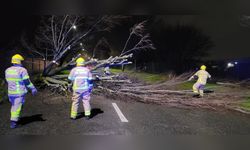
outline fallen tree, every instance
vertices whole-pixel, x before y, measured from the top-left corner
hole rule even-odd
[[[109,58],[100,60],[91,56],[95,56],[95,50],[92,55],[87,51],[79,50],[79,46],[84,49],[82,42],[94,33],[110,31],[114,25],[119,24],[119,20],[123,19],[123,16],[103,16],[95,18],[96,17],[82,17],[65,15],[64,17],[52,16],[43,20],[42,25],[35,38],[35,45],[30,45],[23,37],[22,41],[23,45],[33,53],[50,62],[45,67],[39,82],[40,86],[48,87],[53,93],[66,94],[72,84],[67,79],[68,74],[61,74],[62,71],[74,66],[77,58],[81,57],[85,57],[86,61],[84,65],[89,67],[95,78],[106,83],[129,83],[129,80],[122,80],[115,76],[108,76],[103,73],[103,68],[107,66],[120,66],[132,64],[131,59],[135,51],[151,50],[155,49],[148,33],[145,33],[145,27],[146,21],[144,21],[135,25],[130,29],[130,33],[120,54],[116,56],[110,56]],[[84,27],[80,28],[83,22],[87,23]],[[73,33],[76,28],[78,32]],[[86,19],[90,19],[92,21],[86,21]]]
[[[194,108],[203,108],[215,110],[224,110],[226,109],[239,111],[239,104],[246,98],[247,94],[247,90],[244,91],[242,85],[237,91],[230,88],[230,91],[226,88],[220,85],[215,85],[205,89],[204,91],[205,95],[203,98],[198,98],[193,95],[195,95],[192,90],[192,86],[190,86],[190,90],[180,90],[177,86],[184,84],[189,81],[186,80],[194,73],[185,73],[180,75],[173,77],[163,82],[158,83],[154,84],[143,84],[135,82],[131,83],[115,84],[103,84],[98,86],[99,89],[102,89],[99,92],[110,98],[117,99],[124,101],[131,101],[131,102],[135,101],[150,104],[150,103],[155,104],[171,106],[175,107]],[[120,74],[126,74],[125,72]]]
[[[193,94],[191,90],[176,90],[171,87],[187,82],[187,80],[193,73],[185,73],[178,76],[173,76],[168,80],[164,82],[156,84],[148,85],[141,83],[131,81],[131,79],[126,77],[127,76],[113,74],[108,75],[103,72],[103,68],[107,66],[122,66],[132,64],[131,59],[134,53],[139,51],[155,49],[151,40],[149,34],[145,33],[145,21],[137,24],[132,27],[129,35],[120,53],[116,56],[110,56],[109,58],[100,60],[94,58],[96,50],[95,49],[91,55],[88,51],[79,51],[79,44],[81,49],[83,48],[81,42],[83,42],[93,33],[109,30],[116,24],[117,24],[115,20],[123,18],[119,16],[103,16],[92,19],[92,20],[84,30],[77,33],[72,33],[81,22],[81,18],[74,16],[57,17],[53,16],[48,19],[41,28],[43,32],[39,32],[35,39],[39,46],[31,46],[24,40],[22,40],[23,44],[33,53],[50,62],[45,68],[40,79],[40,86],[43,86],[50,90],[52,95],[56,94],[67,95],[71,85],[67,78],[69,74],[61,74],[62,70],[67,70],[75,65],[75,60],[82,56],[86,58],[85,66],[89,67],[94,76],[100,81],[96,83],[96,87],[94,91],[112,98],[119,99],[126,101],[137,101],[145,103],[164,104],[171,106],[193,107],[215,109],[219,107],[228,108],[232,108],[232,106],[245,96],[244,94],[230,92],[221,93],[215,92],[208,95],[201,99],[193,98]],[[218,83],[224,86],[231,86],[233,84],[224,83]],[[233,85],[240,86],[246,82]]]

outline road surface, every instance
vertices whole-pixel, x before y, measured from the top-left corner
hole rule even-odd
[[[28,96],[22,113],[22,118],[20,122],[21,126],[15,129],[9,129],[9,115],[10,104],[6,102],[0,105],[0,135],[230,135],[239,134],[250,135],[250,117],[239,113],[226,111],[218,112],[208,110],[192,109],[171,108],[166,106],[146,104],[135,102],[125,102],[117,100],[113,100],[100,96],[93,96],[91,102],[93,110],[92,112],[94,116],[91,120],[85,120],[82,114],[83,108],[80,109],[80,118],[74,121],[69,119],[71,100],[51,99],[40,93],[38,96],[34,97]]]

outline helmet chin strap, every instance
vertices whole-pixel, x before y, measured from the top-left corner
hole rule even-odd
[[[84,64],[78,64],[75,66],[84,66]]]

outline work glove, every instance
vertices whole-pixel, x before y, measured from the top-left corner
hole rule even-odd
[[[95,79],[96,81],[100,81],[100,77],[97,75],[96,74]]]
[[[195,76],[192,76],[187,80],[190,81],[197,77],[196,74]]]
[[[68,90],[69,92],[73,92],[72,86],[73,88],[73,83],[70,83],[68,86]]]
[[[36,88],[32,88],[31,91],[33,96],[37,94],[37,89]]]
[[[92,92],[92,88],[89,88],[88,92],[91,93]]]

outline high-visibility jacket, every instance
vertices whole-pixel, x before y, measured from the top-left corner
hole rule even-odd
[[[89,90],[90,89],[92,89],[92,85],[93,86],[91,82],[92,80],[92,75],[89,69],[85,67],[80,66],[76,66],[78,67],[73,68],[70,73],[68,77],[69,80],[73,81],[73,91],[76,92],[85,92]]]
[[[200,70],[196,72],[195,75],[196,76],[198,76],[198,78],[197,82],[204,85],[207,83],[207,79],[210,78],[211,78],[211,76],[207,71],[203,70]]]
[[[28,73],[26,69],[20,65],[14,65],[14,66],[7,68],[5,72],[5,78],[8,83],[8,95],[11,96],[22,96],[26,94],[27,92],[26,86],[29,88],[34,88],[34,86],[31,82],[27,82],[30,84],[28,85],[27,86],[25,82],[25,81],[29,81],[29,77]]]

